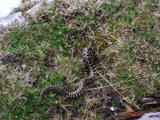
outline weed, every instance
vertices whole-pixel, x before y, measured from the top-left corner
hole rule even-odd
[[[104,80],[101,81],[104,86],[107,82]]]
[[[125,1],[117,0],[112,0],[111,2],[93,3],[90,1],[83,5],[79,1],[78,6],[74,3],[70,3],[63,1],[55,1],[54,5],[38,12],[35,20],[31,19],[28,25],[19,27],[12,28],[4,37],[0,44],[1,48],[0,49],[1,59],[0,64],[0,91],[1,89],[0,109],[1,119],[65,119],[67,114],[68,119],[112,119],[113,117],[106,113],[109,107],[106,101],[108,90],[103,88],[107,84],[104,78],[108,79],[117,91],[129,99],[136,98],[140,98],[147,95],[156,94],[159,90],[159,66],[160,60],[159,29],[159,18],[153,14],[159,10],[157,0],[146,0],[142,1],[134,0]],[[57,93],[51,92],[44,95],[41,105],[38,105],[40,92],[46,87],[52,85],[59,86],[70,92],[75,90],[78,86],[76,81],[82,79],[88,75],[84,68],[80,51],[85,47],[91,45],[98,58],[96,65],[97,71],[103,75],[103,78],[97,74],[97,84],[96,82],[86,87],[98,87],[98,89],[85,90],[85,95],[75,99],[70,99],[62,100],[62,97],[57,97]],[[26,11],[36,3],[34,3],[23,7],[18,8],[14,11]],[[130,104],[137,106],[136,101],[134,101]],[[114,108],[115,105],[115,101],[110,102]],[[102,103],[103,107],[100,105],[95,103]],[[68,111],[72,114],[73,115],[68,115]],[[44,2],[43,6],[48,6]],[[87,105],[85,104],[87,100]]]

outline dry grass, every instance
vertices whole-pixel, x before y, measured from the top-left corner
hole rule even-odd
[[[131,0],[127,1],[120,0],[110,1],[99,1],[79,2],[70,1],[66,2],[62,1],[61,2],[57,1],[47,8],[47,6],[38,13],[35,21],[32,19],[27,27],[21,27],[12,29],[9,33],[7,33],[1,43],[0,83],[1,97],[0,101],[1,109],[0,108],[1,119],[31,119],[65,119],[70,120],[79,119],[100,120],[98,119],[116,120],[116,116],[111,112],[110,107],[118,107],[115,98],[120,100],[124,99],[129,103],[137,110],[141,109],[136,103],[136,99],[147,95],[159,93],[160,67],[160,46],[159,33],[160,29],[159,25],[160,21],[159,17],[157,16],[160,5],[159,1],[153,0],[146,0],[136,1]],[[39,94],[43,88],[52,85],[57,85],[69,91],[74,91],[78,85],[77,81],[86,76],[86,71],[83,64],[81,54],[81,50],[85,47],[91,45],[95,53],[95,64],[97,71],[97,81],[87,87],[84,95],[76,99],[65,99],[61,96],[57,96],[53,92],[45,95],[41,105],[38,105]],[[112,95],[116,92],[117,96]],[[122,102],[120,106],[121,108],[123,103]]]

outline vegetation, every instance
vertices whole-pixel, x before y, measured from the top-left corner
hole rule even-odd
[[[1,62],[0,67],[0,107],[0,119],[69,119],[91,119],[96,120],[114,118],[109,108],[112,106],[115,107],[115,102],[109,95],[115,90],[120,93],[119,99],[126,98],[129,103],[137,110],[142,109],[137,105],[136,100],[144,96],[158,93],[160,88],[159,79],[160,81],[160,35],[160,26],[159,28],[160,19],[157,15],[160,10],[160,4],[158,0],[130,0],[126,1],[120,0],[111,0],[111,2],[96,2],[89,1],[84,4],[80,4],[76,7],[76,3],[68,3],[64,1],[57,1],[48,7],[44,1],[44,9],[43,9],[37,13],[36,18],[31,18],[27,26],[15,27],[10,30],[4,37],[0,45]],[[95,58],[95,63],[97,71],[97,81],[87,87],[84,95],[76,99],[65,99],[53,92],[51,92],[45,95],[40,105],[38,104],[40,92],[46,87],[52,85],[57,85],[69,91],[74,91],[78,86],[77,81],[87,76],[87,72],[83,64],[81,54],[82,49],[91,45],[96,55]],[[16,9],[18,11],[25,11],[24,7]]]

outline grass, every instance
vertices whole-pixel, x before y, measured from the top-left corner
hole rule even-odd
[[[78,11],[71,8],[72,12],[67,12],[69,6],[75,6],[76,3],[69,3],[62,1],[61,2],[57,1],[50,6],[38,12],[35,20],[31,18],[27,26],[15,27],[6,33],[0,45],[1,62],[0,69],[0,90],[2,91],[0,94],[0,111],[1,119],[63,119],[67,117],[67,119],[91,119],[95,120],[106,119],[115,119],[109,109],[112,106],[116,107],[115,102],[111,100],[110,93],[113,91],[111,87],[108,87],[108,81],[114,85],[114,89],[121,93],[135,109],[139,110],[143,109],[137,105],[136,100],[144,96],[158,93],[160,87],[159,82],[160,76],[159,72],[160,56],[160,42],[159,37],[160,31],[159,24],[160,18],[153,13],[158,13],[159,9],[158,1],[154,0],[145,0],[141,1],[135,0],[123,1],[114,0],[109,3],[104,2],[104,4],[88,2],[77,7]],[[65,99],[53,92],[44,95],[41,105],[38,105],[40,92],[46,87],[52,85],[60,86],[68,91],[74,91],[78,86],[77,81],[87,76],[87,72],[84,67],[81,55],[81,49],[90,45],[91,45],[96,54],[95,59],[96,69],[104,78],[97,74],[97,82],[94,83],[88,86],[83,96],[75,99]],[[21,7],[15,10],[24,12],[25,8]]]

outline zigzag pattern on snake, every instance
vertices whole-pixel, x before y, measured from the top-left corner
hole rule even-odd
[[[53,91],[57,92],[63,96],[69,98],[76,98],[82,95],[84,92],[86,85],[87,85],[95,81],[96,79],[96,72],[93,61],[93,52],[91,48],[89,47],[88,48],[84,48],[82,51],[82,54],[83,60],[86,66],[88,67],[89,71],[89,76],[85,78],[83,78],[80,82],[79,88],[75,91],[73,92],[68,92],[61,88],[57,86],[51,86],[44,88],[40,94],[39,103],[41,103],[42,99],[43,96],[45,92],[49,91]]]

